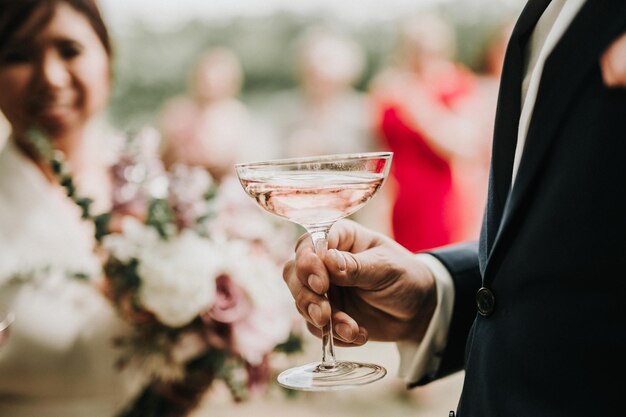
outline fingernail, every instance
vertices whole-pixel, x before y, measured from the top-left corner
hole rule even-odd
[[[308,307],[308,313],[311,318],[314,322],[315,325],[319,326],[321,325],[322,315],[321,309],[318,305],[311,303]]]
[[[356,338],[354,341],[355,344],[363,344],[365,343],[367,339],[365,335],[366,334],[360,333]]]
[[[340,323],[335,326],[335,332],[346,341],[349,341],[353,339],[352,329],[349,325],[344,323]]]
[[[317,276],[313,274],[311,274],[308,278],[308,284],[310,288],[314,291],[319,294],[322,294],[324,289],[323,286],[322,280]]]
[[[343,272],[345,271],[347,267],[345,258],[338,250],[334,249],[332,251],[332,256],[334,257],[335,261],[337,264],[339,271]]]

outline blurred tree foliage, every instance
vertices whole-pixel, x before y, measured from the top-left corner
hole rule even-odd
[[[293,87],[295,83],[294,71],[295,41],[303,31],[313,25],[323,25],[346,32],[364,47],[367,55],[367,67],[357,87],[365,90],[370,79],[390,60],[399,21],[374,21],[356,24],[322,15],[306,16],[277,11],[274,15],[259,17],[240,17],[235,19],[211,21],[195,20],[164,31],[139,21],[125,31],[114,34],[117,56],[115,74],[115,88],[109,112],[111,122],[120,129],[133,130],[145,124],[155,124],[164,101],[185,91],[189,74],[200,53],[209,47],[222,46],[232,48],[241,59],[246,81],[242,93],[244,101],[249,95],[257,97]],[[456,7],[451,3],[440,8],[439,12],[455,26],[458,37],[458,59],[475,70],[480,70],[483,51],[488,39],[503,22],[508,20],[516,10],[492,4],[486,9],[483,3],[474,2],[475,6]]]

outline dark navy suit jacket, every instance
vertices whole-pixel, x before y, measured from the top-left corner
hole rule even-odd
[[[607,88],[602,81],[599,59],[608,46],[626,30],[626,0],[587,0],[546,61],[516,181],[511,188],[511,176],[519,118],[523,58],[531,32],[549,0],[530,0],[520,16],[507,51],[498,102],[487,208],[479,244],[462,244],[431,252],[449,268],[455,285],[455,305],[447,344],[437,378],[465,368],[465,382],[458,410],[459,417],[626,416],[626,295],[626,88]],[[487,287],[494,297],[493,311],[487,317],[477,313],[476,294],[480,287]]]

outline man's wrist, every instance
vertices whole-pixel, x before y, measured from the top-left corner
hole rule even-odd
[[[451,275],[439,260],[428,254],[419,254],[415,257],[430,270],[435,281],[437,300],[436,306],[424,333],[419,342],[411,341],[398,342],[397,345],[400,355],[399,375],[404,378],[410,383],[434,376],[438,369],[442,354],[446,346],[448,330],[452,315],[454,300],[454,287]]]

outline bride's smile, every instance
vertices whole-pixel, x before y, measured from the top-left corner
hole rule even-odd
[[[33,126],[37,126],[52,136],[64,135],[81,129],[88,119],[103,108],[109,97],[110,71],[108,53],[92,27],[87,17],[67,4],[62,2],[52,9],[41,7],[2,45],[0,44],[0,90],[4,92],[0,98],[0,108],[12,123],[16,135]]]

